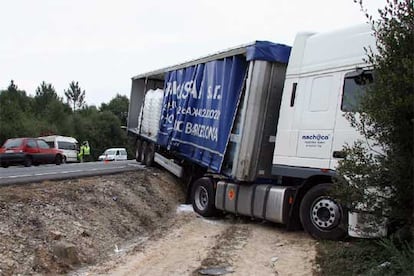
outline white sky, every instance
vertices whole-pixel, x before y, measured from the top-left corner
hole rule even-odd
[[[358,5],[351,0],[151,0],[143,1],[135,0],[0,0],[0,89],[6,89],[12,78],[17,86],[34,96],[36,87],[43,81],[53,84],[59,96],[64,96],[64,91],[72,80],[79,81],[79,85],[86,91],[86,101],[88,105],[99,105],[103,102],[109,102],[117,93],[129,96],[132,76],[175,64],[228,48],[256,40],[265,40],[292,45],[296,33],[303,31],[323,32],[365,22],[366,20]],[[385,0],[364,0],[365,4],[371,14],[376,14],[377,9],[384,6]]]

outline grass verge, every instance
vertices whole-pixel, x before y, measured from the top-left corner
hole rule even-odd
[[[352,239],[352,240],[342,242],[334,241],[320,241],[317,245],[317,255],[316,260],[317,268],[314,272],[314,275],[408,275],[414,275],[414,247],[405,242],[393,239],[371,240]]]

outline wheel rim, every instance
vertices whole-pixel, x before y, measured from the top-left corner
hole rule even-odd
[[[327,230],[331,229],[339,225],[341,215],[340,206],[333,200],[330,198],[322,197],[315,200],[312,205],[310,215],[313,225],[322,230]]]
[[[207,208],[209,199],[208,197],[208,193],[206,188],[198,185],[195,196],[195,201],[196,207],[200,210],[204,210]]]

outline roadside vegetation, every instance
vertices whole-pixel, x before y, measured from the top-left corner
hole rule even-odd
[[[372,26],[377,43],[378,52],[367,49],[367,62],[373,65],[374,80],[366,94],[361,97],[360,114],[350,113],[346,117],[360,132],[366,140],[345,147],[346,158],[340,164],[338,171],[343,179],[334,193],[349,210],[358,210],[365,209],[378,223],[385,217],[388,224],[388,237],[382,239],[360,240],[351,239],[341,242],[321,241],[317,247],[318,254],[316,261],[319,267],[317,274],[322,275],[414,275],[414,248],[413,244],[414,228],[414,214],[413,210],[414,192],[414,127],[414,0],[387,0],[386,6],[379,11],[379,19],[373,19],[365,9],[362,1],[355,0],[366,14],[368,21]],[[373,224],[371,231],[379,229]],[[368,141],[369,149],[365,146]]]
[[[65,95],[65,99],[59,97],[51,83],[42,82],[37,88],[34,96],[29,96],[26,91],[18,89],[18,85],[11,81],[7,89],[0,91],[0,144],[4,143],[6,139],[16,137],[35,137],[49,135],[57,135],[70,136],[76,138],[80,143],[85,140],[89,141],[91,148],[91,153],[95,161],[106,148],[113,147],[127,147],[128,142],[126,131],[120,127],[126,125],[129,101],[127,97],[118,94],[108,103],[104,103],[99,107],[93,106],[88,106],[84,100],[86,92],[80,87],[78,82],[73,81],[69,84],[69,88],[64,91]],[[131,149],[128,153],[132,154]]]

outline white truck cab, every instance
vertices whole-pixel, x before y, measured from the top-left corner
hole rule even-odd
[[[356,90],[363,90],[363,84],[358,85],[355,81],[367,66],[364,60],[365,54],[364,49],[370,47],[375,50],[375,42],[372,31],[367,24],[354,27],[329,33],[319,34],[306,33],[297,35],[288,64],[278,124],[273,161],[273,165],[314,168],[335,170],[338,160],[342,157],[341,152],[344,143],[350,144],[362,137],[349,123],[344,116],[350,109]],[[365,76],[370,73],[365,71]]]

